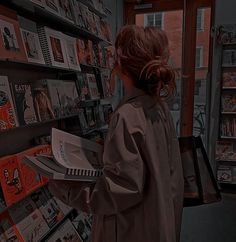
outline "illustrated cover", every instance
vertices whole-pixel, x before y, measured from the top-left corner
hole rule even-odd
[[[31,84],[27,82],[23,83],[24,82],[14,82],[16,83],[12,83],[12,88],[15,104],[18,120],[20,126],[23,126],[37,122],[37,119],[34,107],[33,99],[31,89]]]
[[[223,93],[222,96],[222,112],[236,112],[236,94],[229,94]]]
[[[226,183],[232,183],[233,181],[233,171],[232,167],[226,166],[219,166],[217,172],[217,179],[219,182]]]
[[[86,29],[89,30],[89,26],[88,15],[88,11],[89,11],[88,7],[78,1],[78,8],[81,10],[79,10],[81,13],[83,21],[84,24]]]
[[[48,10],[48,11],[53,13],[57,15],[60,15],[59,11],[59,7],[58,0],[43,0],[45,1],[45,5],[44,5],[46,10]]]
[[[25,188],[23,184],[23,176],[20,165],[17,159],[16,155],[9,155],[11,156],[6,156],[1,158],[0,161],[0,179],[2,188],[7,206],[9,206],[23,198],[26,194]]]
[[[91,234],[91,226],[90,224],[82,212],[78,212],[78,215],[75,217],[74,218],[72,217],[71,221],[73,225],[78,233],[83,242],[89,242],[89,241]]]
[[[9,209],[9,213],[13,221],[21,235],[24,239],[26,241],[34,242],[35,241],[40,241],[40,238],[46,234],[49,230],[49,228],[47,224],[42,215],[30,197],[27,197],[16,204],[10,208]]]
[[[102,52],[102,48],[100,44],[94,44],[93,47],[95,54],[97,62],[97,65],[101,67],[103,66],[103,62],[102,57],[103,59]]]
[[[94,74],[90,74],[88,73],[86,74],[87,78],[89,91],[91,99],[94,100],[100,99],[100,95],[97,84],[96,78]]]
[[[87,123],[89,127],[90,128],[94,128],[96,125],[96,121],[94,111],[92,107],[87,107],[85,108]]]
[[[78,114],[79,110],[79,94],[78,94],[76,85],[75,81],[71,80],[66,80],[68,81],[63,81],[63,97],[62,101],[64,108],[64,114],[67,116]]]
[[[40,211],[43,217],[47,223],[50,228],[51,228],[57,223],[63,219],[64,215],[63,213],[56,202],[52,197],[48,196],[48,194],[43,188],[31,194],[31,198],[34,202],[37,207]]]
[[[223,160],[221,161],[228,160],[236,160],[236,152],[235,152],[233,143],[228,141],[217,141],[216,146],[216,160]]]
[[[226,87],[231,87],[236,88],[236,72],[224,72],[223,75],[223,87],[228,88]]]
[[[64,95],[63,85],[63,81],[61,80],[52,79],[48,79],[46,80],[50,96],[51,104],[52,102],[52,107],[54,114],[55,117],[57,118],[64,117],[65,115],[65,103],[66,101]]]
[[[45,64],[45,62],[42,51],[40,43],[39,38],[37,31],[37,27],[35,22],[31,21],[20,16],[18,16],[21,32],[21,34],[24,46],[28,61],[31,62],[41,64]]]
[[[86,64],[88,65],[92,65],[93,63],[93,44],[91,40],[84,40],[85,46],[85,54]]]
[[[6,204],[4,196],[1,185],[0,183],[0,213],[4,210],[6,209]]]
[[[31,156],[35,156],[39,154],[42,154],[51,155],[51,146],[49,145],[40,145],[26,150],[16,155],[19,163],[20,163],[21,169],[23,176],[22,178],[24,187],[27,194],[35,190],[42,185],[41,182],[41,178],[39,174],[26,163],[24,162],[24,158],[26,155]]]
[[[90,100],[91,98],[89,90],[88,82],[87,77],[85,73],[77,73],[77,75],[76,84],[79,91],[80,97],[80,99],[81,101]]]
[[[51,57],[51,64],[54,66],[58,67],[69,68],[66,54],[65,43],[63,36],[64,36],[61,32],[50,29],[46,27],[45,26],[45,31],[49,48],[49,52]]]
[[[222,43],[225,44],[236,44],[236,25],[234,24],[226,24],[221,26],[222,31],[226,33],[225,37],[222,38]]]
[[[87,59],[86,54],[87,56],[86,49],[86,48],[84,40],[80,39],[77,39],[76,43],[77,51],[78,60],[80,64],[82,64],[86,65],[87,63]]]
[[[72,5],[70,0],[58,0],[58,3],[60,16],[64,18],[73,23],[74,23],[74,17],[73,12]]]
[[[3,242],[25,242],[25,241],[21,236],[13,222],[8,212],[6,211],[2,213],[0,213],[0,241]]]
[[[10,59],[22,61],[27,61],[27,59],[22,40],[20,31],[19,24],[16,12],[7,8],[3,6],[0,6],[0,58],[3,59]]]
[[[32,86],[32,92],[35,110],[38,121],[41,122],[47,121],[53,119],[55,119],[55,117],[52,106],[48,91],[47,84],[48,83],[44,80],[37,80],[36,82],[35,80]]]
[[[86,12],[87,16],[88,25],[87,27],[88,31],[94,34],[96,34],[96,25],[95,21],[93,17],[93,13],[89,10]]]
[[[76,23],[80,28],[85,29],[86,29],[86,22],[83,17],[82,10],[80,6],[82,4],[79,1],[75,0],[73,1],[72,2],[73,8],[74,10],[74,14],[76,22]]]
[[[69,220],[66,220],[57,230],[48,240],[45,241],[50,242],[62,242],[66,241],[71,242],[82,242],[77,232],[72,224]]]
[[[223,66],[232,66],[236,65],[236,50],[232,49],[233,50],[224,50],[223,53]]]
[[[68,61],[69,68],[74,70],[81,71],[81,70],[77,53],[77,46],[76,39],[72,37],[65,35],[64,34],[65,46],[66,46],[66,50]]]
[[[103,96],[104,98],[108,98],[112,96],[111,83],[110,84],[111,71],[109,70],[104,69],[104,70],[99,71],[101,72],[101,79],[103,91]]]
[[[15,112],[14,107],[13,101],[7,76],[0,76],[0,131],[1,131],[13,128],[17,126],[18,126],[18,124]]]
[[[53,197],[53,198],[59,207],[61,211],[62,211],[64,215],[66,215],[71,211],[72,211],[73,208],[69,206],[64,203],[59,199],[55,197]]]

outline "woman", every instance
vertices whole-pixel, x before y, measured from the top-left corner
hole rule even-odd
[[[134,26],[124,26],[116,38],[116,65],[115,70],[124,83],[126,94],[124,99],[111,118],[108,135],[105,142],[103,159],[104,165],[104,174],[97,180],[96,184],[55,182],[50,183],[50,190],[63,201],[68,204],[83,211],[94,214],[93,236],[92,242],[179,242],[183,199],[183,177],[178,142],[170,113],[164,99],[163,95],[172,93],[175,87],[175,77],[174,72],[167,64],[169,56],[168,41],[164,32],[152,27],[145,28]]]

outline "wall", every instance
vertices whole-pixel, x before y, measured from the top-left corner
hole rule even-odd
[[[235,228],[236,220],[236,195],[224,193],[222,202],[215,204],[194,208],[188,208],[184,210],[181,242],[236,242],[236,232]],[[221,53],[221,49],[214,43],[213,64],[211,92],[211,99],[210,134],[210,146],[209,148],[211,161],[214,161],[215,146],[214,144],[218,137],[219,112],[220,98],[220,86],[221,58],[220,60]],[[236,17],[235,13],[236,5],[236,0],[216,0],[215,26],[223,24],[232,23],[236,24]]]

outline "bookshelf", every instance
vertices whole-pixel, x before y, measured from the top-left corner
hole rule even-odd
[[[35,62],[31,62],[25,58],[13,58],[10,56],[2,56],[1,48],[6,48],[6,41],[2,45],[0,40],[0,76],[6,76],[9,83],[9,88],[13,101],[12,108],[16,111],[15,120],[19,119],[18,103],[14,88],[21,84],[20,89],[30,81],[31,98],[33,101],[33,108],[36,108],[33,89],[39,80],[45,80],[47,84],[47,94],[52,105],[53,113],[56,110],[53,105],[53,91],[48,90],[51,85],[50,80],[55,80],[63,84],[61,90],[63,90],[64,84],[75,83],[76,91],[78,95],[78,99],[73,99],[74,104],[76,102],[77,113],[55,116],[41,121],[36,114],[37,122],[21,124],[8,129],[0,129],[0,135],[1,143],[0,158],[17,156],[26,150],[37,145],[50,136],[51,128],[55,127],[83,137],[92,137],[95,141],[98,137],[103,138],[108,128],[106,119],[101,120],[95,113],[96,108],[101,108],[101,112],[105,117],[103,106],[110,105],[111,97],[104,94],[103,73],[110,73],[112,68],[111,64],[103,60],[109,58],[105,55],[111,54],[109,48],[112,44],[110,34],[108,30],[104,32],[109,11],[105,7],[99,9],[91,3],[93,1],[81,0],[77,1],[83,4],[93,17],[99,20],[100,31],[96,25],[97,33],[91,26],[81,27],[78,23],[73,13],[73,22],[59,14],[54,13],[30,0],[10,0],[8,1],[3,1],[0,6],[0,22],[1,20],[1,7],[9,10],[9,14],[6,19],[15,17],[12,24],[15,29],[18,24],[20,31],[28,24],[21,22],[20,18],[24,18],[28,23],[33,22],[37,25],[37,33],[45,64]],[[65,48],[66,57],[63,61],[68,62],[67,66],[54,65],[52,61],[48,61],[53,56],[55,60],[56,53],[54,48],[46,53],[46,46],[53,46],[51,42],[42,42],[42,34],[39,30],[39,26],[45,26],[61,34],[61,46]],[[65,214],[65,216],[52,227],[49,226],[49,230],[43,235],[39,241],[47,241],[68,218],[72,223],[72,218],[81,212],[72,209]],[[25,194],[21,199],[15,200],[15,203],[6,207],[0,211],[0,229],[1,227],[1,214],[10,213],[12,208],[24,202],[25,199],[30,199],[32,193],[45,190],[47,186],[43,181],[42,176],[39,182],[42,183],[37,189]],[[88,98],[82,98],[82,91],[84,87],[78,79],[83,74],[82,78],[88,78],[88,74],[92,75],[96,88],[87,84],[86,89],[90,92],[92,88],[96,90],[98,98],[90,94]],[[78,51],[78,39],[82,40],[86,47],[85,54],[90,57],[91,61],[83,60],[80,62]],[[85,128],[81,125],[81,115],[85,116],[85,122],[89,123],[89,113],[96,124]],[[16,35],[18,43],[21,38],[25,48],[20,50],[27,56],[29,46],[26,46],[23,32],[20,32],[20,36]],[[76,54],[80,68],[76,69],[69,64],[73,53]],[[36,208],[44,217],[46,212],[46,206],[50,206],[45,204]],[[68,47],[69,45],[65,37],[70,37],[73,41],[73,52]],[[15,224],[14,227],[21,235],[21,228]],[[74,5],[77,0],[66,0]],[[91,43],[90,53],[88,55],[88,47]],[[60,94],[57,89],[58,100]],[[19,48],[16,44],[13,48]],[[102,55],[99,51],[100,47],[102,51]],[[3,197],[5,197],[5,191],[3,191]],[[17,18],[13,13],[17,13]],[[44,56],[48,54],[48,59]],[[18,177],[19,181],[23,178]],[[17,164],[21,162],[17,160]],[[21,165],[19,169],[21,173]]]

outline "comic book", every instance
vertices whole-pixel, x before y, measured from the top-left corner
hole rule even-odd
[[[0,132],[4,130],[10,129],[18,126],[18,124],[15,112],[14,107],[13,101],[7,76],[0,76]]]
[[[23,176],[20,165],[17,159],[17,155],[11,155],[3,157],[0,160],[0,179],[2,188],[7,206],[9,206],[15,203],[21,199],[26,195],[26,193],[23,180]]]
[[[33,99],[31,89],[31,83],[27,82],[17,81],[13,83],[12,84],[12,88],[14,99],[18,120],[20,126],[23,126],[37,122],[37,119],[34,107]]]
[[[72,4],[70,0],[58,0],[58,3],[60,16],[73,23],[74,23],[74,15],[72,7]]]
[[[58,0],[44,0],[45,2],[44,6],[46,10],[47,10],[52,13],[58,15],[60,15],[59,11],[59,7]]]
[[[236,72],[224,72],[223,75],[223,88],[236,88]]]
[[[105,69],[100,71],[101,75],[101,79],[103,92],[103,96],[104,98],[108,98],[112,96],[111,83],[111,71],[107,69]]]
[[[27,197],[19,202],[13,206],[9,208],[9,213],[13,221],[21,235],[24,239],[24,241],[40,241],[40,238],[44,236],[49,230],[49,228],[41,213],[37,208],[35,204],[30,197]]]
[[[79,63],[82,64],[86,65],[87,64],[86,55],[86,49],[84,40],[80,39],[77,39],[76,43],[77,49],[77,54]]]
[[[77,89],[79,90],[80,98],[81,101],[90,100],[91,98],[89,90],[88,82],[87,77],[85,73],[78,72],[77,74],[76,72],[77,77],[76,81]]]
[[[97,84],[96,76],[93,74],[86,73],[88,74],[86,74],[88,85],[90,96],[91,99],[94,100],[100,99],[100,95]]]
[[[74,11],[75,21],[77,25],[81,28],[86,29],[87,23],[86,21],[83,17],[81,6],[81,3],[79,1],[75,0],[73,0],[72,3],[72,4]]]
[[[226,93],[223,93],[221,97],[222,103],[222,112],[236,112],[236,94],[232,93],[230,94]]]

